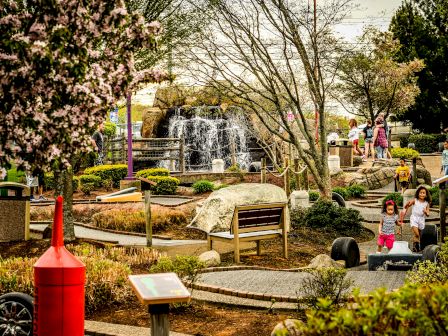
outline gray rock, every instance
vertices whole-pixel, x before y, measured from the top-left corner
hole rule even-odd
[[[325,254],[320,254],[313,258],[310,263],[307,267],[312,268],[323,268],[327,267],[336,268],[343,268],[343,266],[334,260],[329,256]]]
[[[203,252],[203,253],[199,255],[198,259],[205,264],[206,267],[210,267],[219,266],[221,262],[219,253],[218,252],[214,250],[210,250],[210,251]]]
[[[303,323],[302,321],[295,319],[287,319],[282,322],[278,323],[273,330],[271,334],[271,336],[276,336],[280,335],[285,336],[296,336],[303,335],[303,334],[299,329],[299,328]]]
[[[242,184],[234,185],[212,192],[208,198],[204,202],[202,207],[198,209],[198,212],[188,227],[196,228],[208,232],[220,232],[230,230],[231,223],[235,206],[239,205],[243,205],[278,202],[289,202],[284,189],[271,184],[245,183]],[[286,217],[286,222],[289,229],[289,212],[287,208]]]

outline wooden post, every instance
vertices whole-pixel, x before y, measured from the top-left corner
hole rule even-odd
[[[303,173],[304,189],[304,190],[308,191],[309,190],[308,173],[308,168],[306,168]]]
[[[146,191],[145,192],[145,214],[146,234],[146,243],[147,247],[151,247],[152,245],[152,228],[151,215],[150,198],[151,192],[148,190]]]
[[[231,165],[234,166],[237,164],[236,155],[236,153],[235,142],[233,129],[232,128],[232,133],[230,137],[230,142],[231,160]]]
[[[446,183],[444,182],[439,184],[439,197],[440,225],[441,237],[441,241],[443,244],[446,236]]]
[[[296,190],[300,190],[302,189],[300,183],[300,177],[298,173],[299,169],[299,160],[300,159],[296,158],[294,160],[294,168],[295,176],[296,186]]]
[[[284,176],[284,185],[285,191],[287,196],[289,196],[291,192],[290,190],[290,186],[289,182],[290,178],[289,164],[289,160],[288,157],[285,157],[284,164],[284,169],[286,169],[286,172]]]
[[[126,162],[127,154],[126,147],[126,143],[127,141],[125,136],[123,135],[121,146],[121,160],[124,164]]]
[[[185,172],[185,139],[183,135],[182,136],[180,141],[179,158],[179,169],[182,174],[186,173]]]
[[[416,162],[416,158],[413,158],[412,161],[413,176],[412,177],[412,188],[415,189],[417,188],[417,171]]]
[[[148,310],[150,315],[151,327],[151,336],[169,336],[169,321],[168,317],[169,311],[169,304],[156,304],[154,305],[149,305]]]
[[[266,159],[267,158],[263,157],[261,159],[261,183],[266,183],[266,175],[267,171],[266,164]]]

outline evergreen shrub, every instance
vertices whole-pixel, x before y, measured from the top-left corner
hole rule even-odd
[[[391,154],[393,158],[404,158],[409,160],[414,158],[418,158],[419,156],[419,152],[413,149],[409,148],[392,148],[391,150]]]
[[[346,188],[342,187],[336,187],[332,189],[332,192],[339,193],[337,194],[341,195],[344,200],[347,200],[349,197],[349,193]]]
[[[413,143],[415,144],[415,148],[418,152],[423,153],[431,153],[437,151],[437,145],[438,143],[436,137],[430,134],[414,134],[416,135],[411,135],[409,138],[409,143]]]
[[[92,183],[96,188],[99,188],[101,186],[102,182],[101,178],[99,176],[93,175],[89,174],[91,175],[83,175],[79,176],[79,181],[81,185],[88,183]]]
[[[149,168],[151,169],[147,169],[141,170],[136,173],[136,177],[142,177],[147,178],[150,176],[170,176],[170,172],[168,169],[164,168]]]
[[[309,201],[313,202],[318,200],[320,196],[320,193],[317,191],[310,190],[309,193]]]
[[[384,206],[385,202],[389,200],[393,200],[397,205],[399,207],[403,206],[403,196],[398,192],[394,192],[396,193],[391,193],[386,195],[383,199],[382,202],[382,206]]]
[[[179,179],[173,177],[167,176],[147,176],[147,179],[157,183],[155,186],[151,185],[150,189],[153,194],[156,195],[174,195],[180,182]]]
[[[92,167],[85,169],[84,174],[89,175],[95,175],[100,177],[102,181],[109,179],[113,181],[114,187],[119,187],[120,180],[123,180],[127,175],[127,165],[123,164],[118,164],[114,165],[103,165]]]
[[[364,186],[358,184],[354,184],[346,188],[349,198],[359,198],[364,196],[366,189]]]
[[[193,189],[196,194],[198,194],[213,191],[214,189],[214,184],[211,182],[207,180],[202,180],[195,182],[192,186]]]

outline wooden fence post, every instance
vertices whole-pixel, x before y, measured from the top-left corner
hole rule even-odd
[[[261,183],[266,183],[266,159],[267,158],[263,157],[261,159]]]
[[[300,177],[298,173],[299,169],[299,160],[300,159],[296,158],[294,160],[294,167],[296,186],[296,190],[301,190]]]
[[[308,173],[308,168],[306,168],[305,170],[304,168],[303,176],[304,186],[304,190],[309,191]]]
[[[147,247],[151,247],[152,245],[152,230],[151,213],[150,200],[151,194],[149,190],[148,190],[146,191],[145,192],[145,215],[146,235],[146,243]]]
[[[289,182],[290,178],[289,164],[289,160],[287,156],[286,155],[284,162],[284,169],[286,169],[286,171],[284,177],[284,186],[287,197],[288,196],[290,195],[290,186]]]

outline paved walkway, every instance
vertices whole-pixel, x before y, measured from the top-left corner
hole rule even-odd
[[[128,246],[146,246],[146,237],[141,236],[118,234],[119,233],[106,232],[101,230],[90,228],[83,226],[75,225],[75,233],[76,237],[81,238],[98,240],[108,242],[119,243],[117,244]],[[204,240],[168,240],[153,238],[153,247],[165,247],[187,245],[201,244],[205,244],[207,242]],[[47,224],[31,224],[29,228],[42,233],[47,226]]]
[[[85,321],[85,336],[147,336],[151,335],[150,328],[137,327],[131,326],[114,324],[94,321]],[[189,335],[174,332],[170,332],[170,336],[187,336]]]

